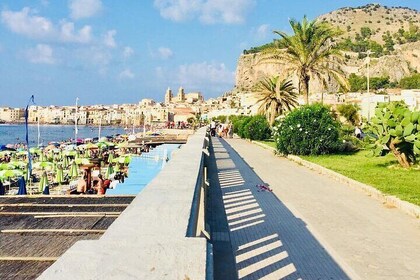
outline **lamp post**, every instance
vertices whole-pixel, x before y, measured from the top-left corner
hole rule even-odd
[[[364,53],[367,55],[366,60],[366,69],[367,67],[366,73],[367,79],[367,83],[368,107],[368,122],[370,122],[370,102],[371,104],[370,95],[370,55],[372,54],[371,50],[369,50]]]
[[[78,103],[79,99],[77,96],[76,101],[75,116],[75,143],[77,146],[77,138],[78,130],[77,126],[78,118]]]

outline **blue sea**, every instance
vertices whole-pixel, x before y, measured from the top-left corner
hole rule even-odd
[[[74,139],[74,126],[68,125],[41,125],[39,130],[40,132],[40,143],[45,145],[52,141],[61,141],[70,139]],[[0,145],[20,143],[24,143],[26,132],[25,125],[21,124],[0,124]],[[99,127],[87,126],[78,126],[78,138],[89,138],[98,137],[99,131]],[[122,134],[127,133],[122,127],[101,127],[101,136],[111,136],[117,134]],[[37,125],[29,125],[29,141],[30,146],[37,146],[38,138],[38,129]]]

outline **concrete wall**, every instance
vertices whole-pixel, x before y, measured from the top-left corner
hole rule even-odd
[[[152,182],[139,194],[99,240],[91,241],[79,241],[38,278],[41,279],[206,279],[206,270],[211,264],[211,248],[204,237],[187,237],[187,232],[191,227],[188,220],[195,220],[197,199],[196,190],[201,188],[197,182],[203,171],[203,160],[204,154],[202,149],[205,142],[205,127],[190,137],[188,141]]]

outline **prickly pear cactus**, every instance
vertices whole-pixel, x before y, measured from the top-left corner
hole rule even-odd
[[[375,111],[375,116],[371,121],[369,129],[372,134],[370,138],[372,144],[369,146],[373,151],[376,156],[383,155],[389,152],[392,152],[402,166],[407,168],[416,162],[416,157],[420,156],[420,111],[411,112],[403,102],[392,102],[379,104]]]

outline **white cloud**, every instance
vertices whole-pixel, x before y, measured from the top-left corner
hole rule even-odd
[[[92,29],[91,26],[87,25],[80,29],[77,33],[75,32],[74,23],[70,22],[65,22],[65,21],[61,23],[61,27],[60,36],[61,40],[65,42],[87,43],[91,41],[92,37],[91,33]]]
[[[135,76],[133,72],[130,69],[127,69],[123,70],[123,71],[119,73],[118,77],[120,78],[118,79],[133,79]]]
[[[13,32],[30,38],[41,39],[48,41],[54,41],[76,43],[89,43],[92,38],[92,30],[91,26],[87,25],[76,31],[75,28],[74,23],[63,20],[58,25],[54,25],[49,19],[37,15],[35,11],[25,6],[21,11],[16,12],[7,10],[2,11],[1,16],[2,22]]]
[[[161,59],[167,59],[173,56],[173,53],[171,49],[166,47],[159,47],[158,50],[158,54]]]
[[[30,49],[26,51],[26,56],[28,60],[32,63],[39,64],[54,64],[56,61],[53,56],[53,50],[49,45],[43,44],[39,44],[34,48]]]
[[[102,9],[102,4],[101,0],[71,0],[69,4],[70,13],[70,17],[76,20],[79,19],[84,18],[88,18],[94,16],[99,13]]]
[[[219,23],[236,24],[244,22],[246,14],[254,7],[256,0],[232,0],[228,1],[224,0],[154,0],[154,6],[159,10],[162,17],[168,19],[175,21],[182,21],[198,17],[201,22],[209,24]]]
[[[103,41],[105,45],[106,46],[110,48],[115,48],[116,46],[117,45],[114,37],[116,34],[117,33],[116,30],[109,30],[103,37]]]
[[[27,36],[33,38],[45,38],[53,36],[55,32],[54,26],[51,21],[46,18],[36,15],[34,11],[27,7],[24,7],[21,11],[15,12],[7,10],[3,10],[1,13],[1,18],[3,23],[13,32]]]
[[[212,85],[219,86],[233,85],[234,83],[235,73],[227,69],[224,63],[217,63],[213,62],[211,63],[203,62],[201,63],[197,63],[181,65],[177,73],[177,79],[179,83],[185,87],[191,87],[198,88]]]
[[[126,46],[123,51],[123,57],[126,59],[130,57],[134,54],[134,50],[130,47]]]
[[[268,24],[262,24],[252,32],[257,40],[262,40],[266,39],[267,36],[270,32],[270,25]]]

